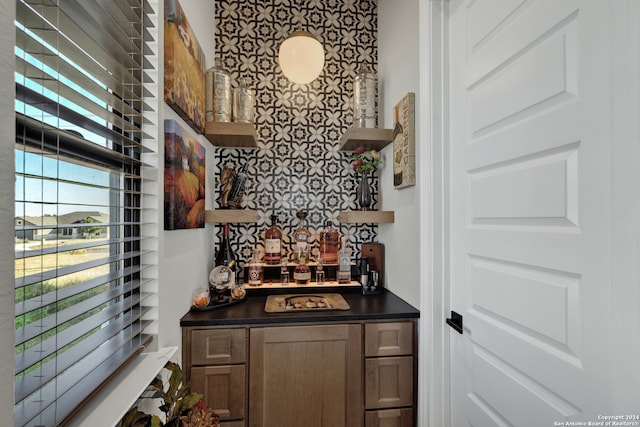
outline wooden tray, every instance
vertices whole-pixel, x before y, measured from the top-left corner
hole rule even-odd
[[[340,294],[332,293],[323,294],[320,293],[316,294],[299,294],[269,295],[265,304],[265,311],[269,313],[295,312],[310,311],[345,310],[350,310],[350,306]]]

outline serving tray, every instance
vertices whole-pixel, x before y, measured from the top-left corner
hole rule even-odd
[[[266,300],[265,305],[265,311],[269,313],[296,312],[309,311],[344,310],[350,310],[350,306],[339,293],[328,293],[326,294],[297,294],[269,295]]]

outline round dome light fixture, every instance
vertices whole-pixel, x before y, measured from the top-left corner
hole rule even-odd
[[[323,47],[319,40],[312,34],[306,31],[299,30],[292,33],[283,41],[280,47],[278,57],[278,61],[283,73],[290,81],[300,84],[306,84],[311,82],[319,76],[323,69],[325,60]]]

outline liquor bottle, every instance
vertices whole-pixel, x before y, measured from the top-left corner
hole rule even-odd
[[[263,267],[262,263],[259,258],[257,250],[255,250],[253,257],[249,263],[248,270],[248,282],[249,286],[261,286],[263,279]]]
[[[319,257],[322,262],[326,264],[337,264],[338,260],[339,236],[339,232],[332,227],[331,221],[325,221],[325,227],[319,234]]]
[[[271,215],[271,227],[266,230],[265,235],[265,264],[274,265],[280,264],[281,260],[282,234],[281,230],[277,226],[277,215]]]
[[[351,250],[346,236],[343,236],[342,240],[342,244],[340,250],[338,254],[339,261],[338,276],[338,283],[350,283],[351,279]]]
[[[308,284],[311,278],[311,271],[306,262],[306,258],[307,254],[306,250],[300,250],[298,254],[299,258],[299,262],[294,271],[293,277],[297,285],[304,285]]]
[[[310,240],[310,233],[307,227],[307,211],[303,210],[299,210],[296,215],[299,220],[300,224],[298,229],[294,233],[294,261],[299,263],[300,262],[298,258],[301,251],[308,253]]]
[[[223,235],[218,252],[215,259],[215,266],[223,265],[228,266],[231,270],[235,272],[236,270],[237,259],[232,249],[230,244],[229,235],[230,226],[227,222],[223,226]]]

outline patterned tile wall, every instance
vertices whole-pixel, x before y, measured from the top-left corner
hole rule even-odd
[[[356,175],[350,164],[349,154],[337,150],[339,137],[352,123],[352,83],[359,65],[366,62],[375,73],[377,69],[377,0],[219,0],[216,4],[216,55],[220,55],[236,86],[239,78],[246,77],[256,93],[256,125],[260,140],[258,150],[217,149],[217,163],[213,172],[218,178],[222,164],[238,169],[245,161],[249,163],[249,178],[244,199],[245,206],[259,211],[259,222],[255,224],[231,226],[232,245],[238,256],[248,262],[255,247],[262,247],[264,232],[270,224],[270,214],[278,215],[287,254],[291,251],[293,231],[298,227],[296,212],[300,209],[309,210],[308,222],[317,249],[317,233],[328,219],[349,239],[357,257],[361,243],[377,241],[377,225],[340,226],[336,218],[341,210],[356,209],[355,197]],[[291,84],[281,72],[276,59],[280,43],[300,26],[318,37],[325,48],[325,67],[320,77],[309,85]],[[371,178],[374,207],[377,199],[378,178],[376,173]]]

